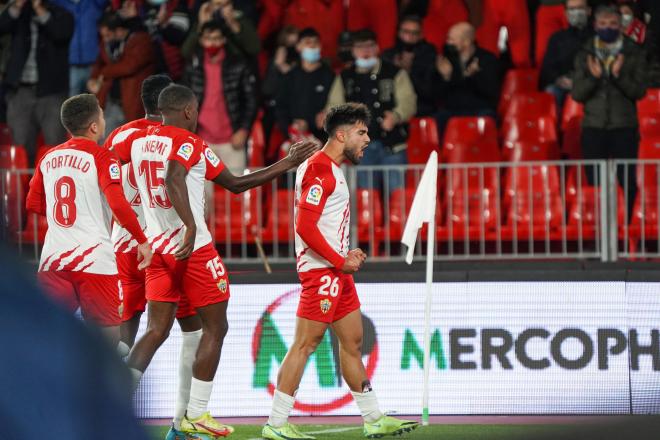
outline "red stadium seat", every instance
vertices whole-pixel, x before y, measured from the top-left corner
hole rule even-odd
[[[517,93],[534,92],[538,91],[538,81],[539,73],[538,69],[513,69],[508,71],[504,79],[498,109],[498,113],[503,116],[507,111],[509,105],[513,97]]]
[[[510,144],[510,153],[509,160],[512,162],[537,161],[541,161],[560,160],[560,153],[558,144],[551,141],[545,142],[518,141]]]
[[[275,201],[271,196],[267,203],[265,212],[266,224],[262,237],[264,242],[274,242],[276,237],[279,243],[286,243],[294,240],[294,192],[291,190],[281,189],[277,191]]]
[[[656,160],[660,159],[660,139],[641,139],[639,149],[638,158],[644,160]]]
[[[520,141],[540,143],[558,143],[558,138],[555,120],[548,116],[544,116],[534,119],[529,119],[525,117],[508,119],[504,121],[502,128],[503,148],[503,156],[508,159],[511,155],[514,142]]]
[[[526,93],[516,93],[513,97],[505,115],[505,119],[511,119],[517,117],[523,117],[529,119],[535,119],[544,116],[548,116],[552,118],[556,121],[557,117],[556,101],[554,96],[549,93],[543,92],[528,92]]]
[[[0,175],[4,192],[2,195],[2,206],[0,209],[6,209],[5,217],[6,225],[11,233],[15,233],[21,230],[26,219],[25,203],[30,175],[26,171],[28,167],[27,151],[21,146],[7,145],[0,145]]]
[[[631,253],[636,254],[639,241],[643,239],[645,242],[649,240],[658,240],[658,233],[660,225],[660,192],[644,190],[639,189],[637,194],[628,231],[630,247]],[[620,227],[620,234],[624,231]],[[623,201],[621,201],[620,205],[623,205]]]
[[[399,188],[392,191],[390,195],[389,208],[389,236],[391,241],[398,241],[401,239],[406,220],[414,198],[415,192],[415,188],[407,187],[409,188]]]
[[[35,159],[35,164],[39,163],[39,162],[42,158],[52,147],[53,146],[47,145],[42,145],[37,148]]]
[[[4,123],[0,123],[0,145],[9,145],[13,143],[13,140],[11,130],[8,126],[8,125]]]
[[[419,164],[426,163],[431,152],[434,151],[439,151],[440,146],[436,122],[433,118],[428,117],[424,118],[413,118],[410,122],[410,128],[408,140],[407,155],[408,163],[413,164]]]
[[[660,113],[660,89],[656,88],[657,89],[648,89],[645,97],[637,102],[637,107],[639,116],[655,115]]]
[[[223,243],[239,243],[242,241],[253,243],[255,235],[259,232],[257,227],[259,224],[257,206],[260,193],[260,189],[253,189],[240,194],[234,194],[222,188],[215,188],[215,198],[214,202],[215,208],[215,241]]]
[[[581,192],[576,192],[575,197],[570,204],[567,228],[567,238],[575,240],[577,239],[590,240],[596,239],[598,234],[603,226],[602,224],[598,224],[598,220],[601,216],[602,203],[600,187],[590,186],[583,186]],[[617,185],[617,219],[618,225],[622,225],[625,220],[624,206],[625,206],[622,188]]]
[[[48,227],[48,225],[46,216],[37,215],[37,214],[30,213],[28,214],[26,226],[22,232],[22,241],[29,243],[35,243],[43,244]]]
[[[638,191],[643,187],[646,192],[653,193],[657,193],[660,185],[660,163],[649,163],[642,165],[638,165],[636,168]],[[638,155],[638,159],[642,160],[655,161],[660,160],[660,140],[646,139],[641,139]]]
[[[497,126],[495,120],[489,117],[452,117],[448,122],[445,131],[443,144],[453,144],[458,143],[471,145],[485,143],[496,143],[498,138]]]
[[[584,116],[584,110],[583,105],[575,101],[568,95],[565,102],[562,114],[562,122],[561,126],[562,134],[562,153],[569,159],[578,159],[582,158],[581,136],[581,123]]]
[[[248,167],[255,168],[263,167],[266,153],[266,142],[262,123],[260,119],[254,121],[248,142],[248,148],[247,152],[248,162]]]
[[[371,232],[373,229],[373,246],[372,253],[377,254],[380,243],[383,238],[383,210],[382,206],[381,195],[379,191],[371,189],[358,189],[356,194],[357,200],[357,217],[358,239],[359,243],[370,243],[371,239]]]
[[[660,113],[656,114],[640,115],[639,118],[639,122],[640,134],[642,139],[660,139]]]

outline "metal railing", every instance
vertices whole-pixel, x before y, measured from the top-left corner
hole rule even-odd
[[[553,259],[594,259],[612,261],[620,258],[635,259],[660,257],[660,161],[584,161],[500,162],[457,164],[441,164],[439,168],[435,250],[436,260]],[[295,173],[291,172],[261,187],[236,195],[216,186],[208,194],[208,224],[220,253],[226,261],[259,261],[264,257],[273,262],[286,262],[295,260],[293,218]],[[399,242],[415,191],[423,170],[423,165],[403,166],[364,166],[344,168],[351,195],[351,246],[361,246],[374,261],[403,261],[406,250]],[[33,170],[0,170],[1,219],[0,234],[26,258],[38,259],[45,228],[44,220],[35,215],[26,215],[24,205],[27,183]],[[415,259],[424,259],[427,234],[421,232],[415,252]],[[637,169],[637,182],[644,182],[635,193],[629,177]],[[632,215],[633,199],[639,205]]]

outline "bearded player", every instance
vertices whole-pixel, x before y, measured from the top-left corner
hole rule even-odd
[[[358,165],[369,142],[368,129],[370,114],[365,105],[350,103],[331,108],[326,117],[324,127],[329,139],[325,146],[297,168],[295,191],[295,240],[298,272],[302,287],[298,309],[294,340],[279,370],[271,414],[262,432],[263,437],[269,439],[314,439],[287,421],[295,402],[295,396],[309,357],[316,349],[330,326],[339,340],[341,372],[364,418],[364,435],[371,438],[400,434],[411,431],[418,426],[417,422],[402,420],[383,415],[363,365],[361,349],[363,332],[360,305],[352,275],[359,269],[367,257],[361,249],[349,250],[350,210],[349,191],[340,164],[346,160]]]

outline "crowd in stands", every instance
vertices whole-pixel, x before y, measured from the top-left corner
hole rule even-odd
[[[552,94],[558,114],[553,115],[560,130],[561,112],[567,102],[584,104],[580,148],[568,158],[637,158],[639,135],[636,104],[650,88],[660,85],[660,3],[656,0],[620,1],[558,0],[67,0],[12,0],[0,14],[0,74],[2,78],[1,116],[9,127],[14,145],[24,145],[33,164],[40,144],[57,145],[66,137],[59,121],[59,105],[70,95],[86,92],[96,93],[104,108],[108,132],[124,122],[143,116],[139,90],[143,78],[162,71],[175,81],[190,86],[200,101],[199,133],[232,169],[274,162],[291,141],[312,136],[323,141],[322,121],[327,108],[350,100],[366,103],[374,115],[369,131],[372,141],[362,161],[363,165],[408,164],[407,142],[412,118],[428,117],[434,120],[441,140],[449,119],[459,116],[486,116],[503,123],[508,98],[502,84],[509,69],[526,69],[538,76],[537,90]],[[358,175],[360,186],[380,186],[382,178],[391,192],[403,185],[402,174],[392,173],[374,178]],[[248,157],[248,141],[258,128],[266,146],[257,157]],[[630,189],[634,192],[635,180],[628,175]]]

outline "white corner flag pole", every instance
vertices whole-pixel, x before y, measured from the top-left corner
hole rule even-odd
[[[424,375],[422,405],[422,425],[429,425],[429,387],[430,365],[430,324],[432,299],[433,265],[435,238],[435,221],[438,163],[437,152],[432,152],[427,163],[418,186],[404,230],[402,241],[408,248],[406,262],[411,265],[418,231],[424,223],[428,223],[427,238],[426,277],[426,293],[424,333]]]

